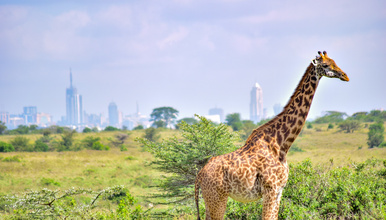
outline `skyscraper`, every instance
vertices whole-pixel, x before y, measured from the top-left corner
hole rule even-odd
[[[117,126],[119,125],[119,121],[118,110],[117,105],[113,102],[111,102],[108,107],[109,120],[109,124],[112,126]]]
[[[222,122],[226,121],[224,119],[224,113],[223,109],[215,107],[216,108],[209,109],[209,115],[219,115],[220,117],[220,121]]]
[[[70,68],[70,87],[66,89],[66,116],[67,124],[70,125],[78,125],[83,123],[83,117],[82,100],[82,96],[78,94],[77,90],[74,86],[73,88],[72,79],[72,73]]]
[[[26,124],[33,124],[37,122],[37,107],[35,106],[25,106],[27,107],[23,107],[23,116]]]
[[[259,122],[263,117],[263,96],[262,89],[258,83],[256,82],[251,91],[250,112],[250,120],[254,122],[255,123]]]

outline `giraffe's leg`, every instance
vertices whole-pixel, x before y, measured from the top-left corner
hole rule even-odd
[[[262,219],[265,220],[269,220],[276,219],[278,218],[278,214],[281,196],[281,193],[282,189],[277,189],[267,188],[263,194],[263,212]]]
[[[273,215],[274,213],[274,219],[278,219],[278,215],[279,211],[281,198],[283,189],[284,187],[278,190],[280,191],[277,193],[277,197],[276,202],[277,203],[274,210]]]
[[[222,220],[224,216],[226,209],[227,202],[228,198],[228,195],[220,195],[216,190],[212,190],[204,194],[204,191],[203,193],[203,197],[205,202],[206,210],[206,220]]]

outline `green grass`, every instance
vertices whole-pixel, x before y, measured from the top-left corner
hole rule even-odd
[[[75,152],[22,152],[0,153],[0,194],[17,194],[31,190],[38,190],[44,188],[65,190],[74,187],[89,188],[93,190],[98,190],[117,185],[123,185],[129,189],[130,193],[139,200],[139,204],[146,208],[150,203],[146,197],[156,193],[158,189],[150,187],[163,174],[147,165],[154,158],[150,153],[144,152],[141,146],[135,141],[135,137],[142,137],[145,131],[132,131],[125,145],[128,151],[121,151],[119,147],[112,147],[109,141],[117,132],[105,132],[84,134],[80,133],[75,135],[75,143],[79,143],[83,139],[88,136],[100,137],[102,144],[111,146],[109,151],[84,150]],[[369,149],[366,143],[368,128],[363,128],[353,133],[339,132],[338,128],[327,129],[328,124],[314,124],[312,129],[305,128],[295,143],[298,150],[288,153],[288,163],[297,163],[309,158],[313,164],[320,164],[333,162],[334,166],[339,166],[362,162],[370,158],[386,159],[386,148]],[[179,131],[163,130],[160,133],[162,139],[171,137],[175,135],[180,135]],[[8,142],[16,136],[10,135],[0,135],[0,141]],[[30,141],[30,145],[43,135],[25,135]],[[164,209],[168,206],[156,206],[155,209]],[[50,135],[58,140],[61,135]]]

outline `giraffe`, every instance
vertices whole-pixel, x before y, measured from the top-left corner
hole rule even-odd
[[[322,53],[318,51],[319,56],[312,60],[290,99],[281,113],[265,124],[252,131],[244,146],[233,152],[211,158],[205,166],[201,169],[197,175],[195,183],[195,200],[198,213],[198,218],[200,220],[198,200],[200,187],[205,204],[206,214],[206,219],[223,219],[226,209],[226,204],[229,197],[241,202],[251,202],[263,198],[263,206],[262,219],[277,219],[282,192],[287,182],[289,170],[287,163],[286,156],[292,144],[301,131],[304,125],[317,87],[320,79],[324,76],[331,78],[337,78],[343,81],[349,81],[347,75],[338,67],[333,59],[330,59],[325,51]]]

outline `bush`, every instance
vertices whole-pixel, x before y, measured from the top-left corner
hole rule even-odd
[[[12,144],[7,143],[2,141],[0,141],[0,152],[11,152],[15,151],[15,150]]]
[[[172,198],[171,202],[181,201],[188,198],[192,197],[195,179],[198,172],[207,162],[211,157],[227,153],[236,149],[234,143],[238,138],[237,134],[232,132],[228,126],[223,124],[217,125],[203,117],[197,116],[200,120],[197,124],[190,125],[183,121],[179,126],[182,138],[179,136],[172,137],[159,143],[142,138],[137,139],[156,159],[150,163],[156,168],[164,172],[170,174],[162,178],[158,185],[166,193],[157,196],[165,197],[165,196]]]
[[[106,151],[110,149],[109,146],[103,145],[101,142],[97,141],[98,142],[94,142],[91,148],[93,150],[106,150]]]
[[[121,130],[117,128],[112,126],[108,126],[103,130],[106,131],[116,131]]]
[[[92,132],[92,129],[87,127],[85,128],[84,128],[82,132],[84,133],[88,133]]]
[[[29,139],[25,137],[21,136],[18,136],[14,138],[14,139],[10,141],[13,146],[14,146],[16,152],[17,151],[29,151],[29,152],[33,151],[33,149],[29,144]]]
[[[89,189],[73,188],[66,190],[55,190],[43,189],[36,191],[30,191],[17,195],[0,195],[0,209],[4,209],[1,214],[5,213],[6,219],[146,219],[146,214],[140,205],[136,205],[138,201],[122,186],[114,186],[98,191],[93,191]],[[102,199],[107,201],[111,200],[119,204],[115,211],[111,208],[105,209],[96,201]],[[56,180],[46,179],[42,182],[50,185],[55,184]]]
[[[4,162],[21,162],[21,157],[17,155],[9,157],[5,157],[4,159],[1,160]]]
[[[339,123],[339,125],[338,125],[341,130],[346,132],[347,133],[353,133],[354,131],[359,129],[360,127],[360,122],[356,120],[346,120],[344,121]]]
[[[158,130],[156,128],[152,127],[145,129],[145,133],[144,138],[150,141],[156,142],[161,137],[158,134]]]
[[[383,122],[378,122],[380,123],[371,124],[369,128],[368,136],[368,140],[367,145],[368,143],[369,148],[378,147],[384,140],[384,134],[383,136],[384,131],[384,127]]]
[[[37,152],[47,152],[49,150],[49,146],[41,140],[39,139],[35,141],[34,151]]]
[[[100,138],[98,137],[90,136],[86,136],[88,137],[84,138],[81,142],[84,148],[89,149],[93,149],[93,147],[94,143],[100,141]]]
[[[284,189],[279,212],[279,219],[384,219],[386,211],[386,190],[385,186],[386,182],[386,169],[380,160],[368,160],[364,163],[354,164],[355,166],[334,168],[330,166],[313,166],[308,159],[298,164],[290,164],[290,171],[287,184]],[[261,219],[262,201],[244,204],[229,199],[226,217],[230,219]]]
[[[44,178],[43,176],[40,181],[41,185],[46,186],[52,186],[50,185],[55,186],[60,186],[60,183],[54,180],[55,179],[48,178]]]

